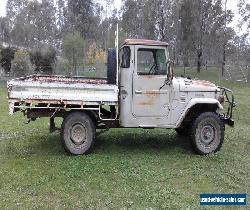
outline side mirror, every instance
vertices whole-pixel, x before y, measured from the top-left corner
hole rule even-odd
[[[173,84],[172,83],[173,77],[173,72],[174,62],[170,60],[169,62],[168,60],[167,67],[167,78],[164,83],[163,86],[161,86],[159,90],[161,90],[164,86],[169,85]]]
[[[167,75],[167,79],[168,81],[172,81],[173,80],[173,76],[174,62],[173,61],[169,61],[168,64]]]

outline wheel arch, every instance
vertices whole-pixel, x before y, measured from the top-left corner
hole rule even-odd
[[[219,101],[215,99],[211,99],[211,98],[209,99],[200,99],[202,100],[196,99],[192,99],[188,104],[182,113],[178,120],[176,124],[176,128],[178,128],[182,126],[183,124],[191,122],[199,115],[202,113],[207,112],[216,112],[219,108],[219,110],[223,109],[223,108]]]
[[[97,125],[99,120],[98,113],[94,110],[72,110],[65,112],[65,113],[63,117],[64,118],[65,118],[70,114],[76,112],[81,112],[87,114],[94,123],[96,125]]]

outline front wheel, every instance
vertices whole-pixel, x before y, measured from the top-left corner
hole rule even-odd
[[[191,134],[192,144],[196,152],[201,155],[207,155],[213,153],[215,153],[220,150],[224,140],[224,124],[216,113],[211,112],[207,112],[199,115],[194,122],[192,127]]]
[[[93,122],[90,117],[86,114],[81,112],[73,112],[68,115],[65,118],[62,124],[61,133],[61,138],[62,144],[65,150],[69,153],[75,155],[81,155],[86,154],[90,152],[94,144],[95,136],[95,127]]]
[[[188,136],[189,134],[189,126],[186,125],[185,127],[180,127],[175,129],[176,133],[180,136]]]

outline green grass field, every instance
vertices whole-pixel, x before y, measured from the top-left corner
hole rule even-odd
[[[0,209],[172,209],[181,209],[185,210],[192,209],[228,209],[223,207],[215,208],[208,207],[204,208],[199,207],[199,193],[250,193],[250,86],[245,84],[238,84],[220,83],[234,90],[237,102],[237,106],[234,116],[236,123],[235,129],[227,127],[224,145],[219,153],[206,157],[202,157],[194,154],[187,139],[178,137],[173,130],[114,129],[98,137],[96,146],[92,154],[78,157],[68,156],[64,151],[60,143],[59,133],[50,134],[48,130],[48,119],[40,119],[27,125],[25,123],[25,119],[21,113],[12,116],[8,115],[5,82],[0,84]],[[198,75],[193,72],[187,72],[193,77],[207,78],[220,84],[215,69]],[[249,209],[249,207],[239,207],[238,209]],[[235,206],[230,209],[237,209]],[[181,70],[177,70],[181,75]]]

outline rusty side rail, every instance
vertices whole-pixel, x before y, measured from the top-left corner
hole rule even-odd
[[[95,108],[104,105],[118,105],[118,94],[119,90],[117,85],[108,85],[105,79],[97,79],[86,77],[77,77],[55,76],[32,75],[11,80],[8,83],[8,90],[9,108],[10,114],[25,109],[56,109],[95,110]]]

